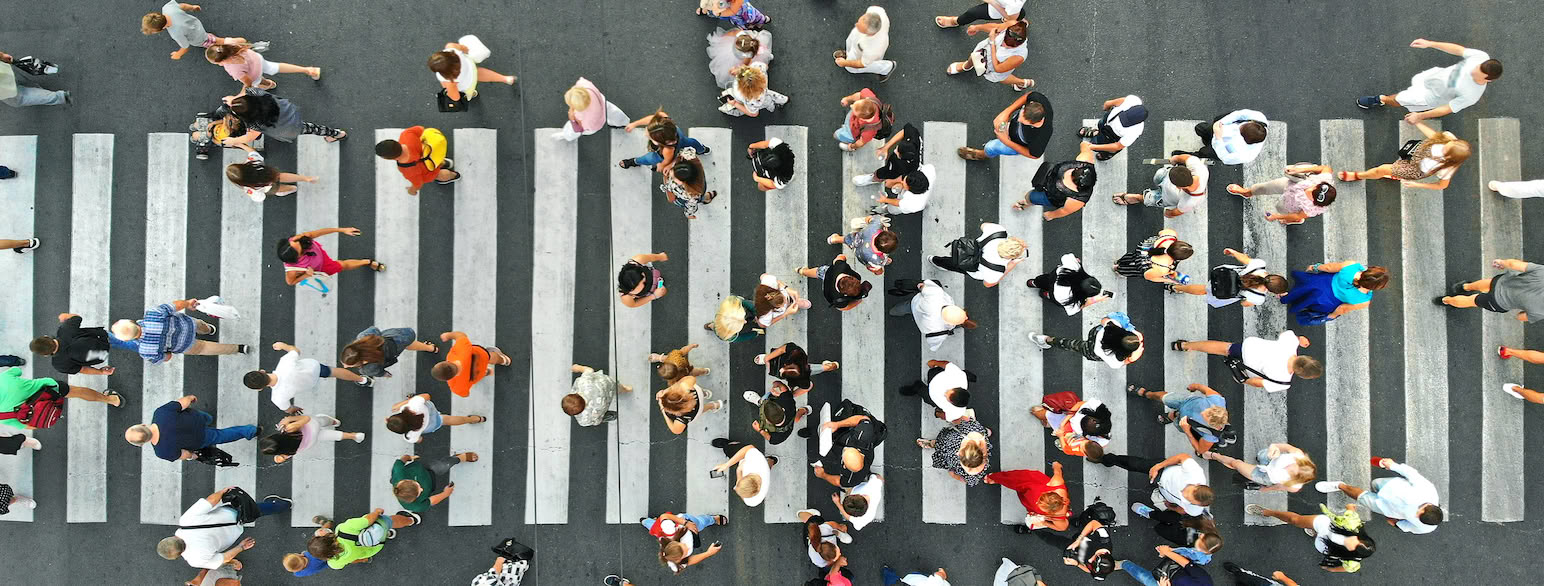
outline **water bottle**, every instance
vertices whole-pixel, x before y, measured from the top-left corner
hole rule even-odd
[[[1192,277],[1187,274],[1180,273],[1176,273],[1175,279],[1179,284],[1183,285],[1187,285],[1191,283]]]

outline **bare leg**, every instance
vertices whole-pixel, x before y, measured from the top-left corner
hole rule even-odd
[[[509,85],[513,85],[516,78],[513,76],[508,76],[486,68],[478,67],[477,76],[478,81],[500,82]]]
[[[1396,100],[1394,95],[1379,95],[1378,98],[1383,105],[1388,106],[1394,106],[1396,107],[1401,106]]]
[[[115,396],[107,395],[90,388],[74,386],[70,386],[65,398],[70,399],[78,399],[90,402],[106,403],[116,406],[121,405],[121,398]]]
[[[1161,404],[1163,399],[1167,395],[1167,391],[1154,391],[1142,389],[1144,391],[1143,395],[1148,399]]]
[[[1446,296],[1442,298],[1443,303],[1451,307],[1460,308],[1471,308],[1476,307],[1476,295],[1466,295],[1464,296]]]
[[[1004,79],[1000,83],[1013,86],[1033,87],[1034,81],[1030,79],[1021,78],[1015,75],[1010,74]]]
[[[1507,348],[1507,352],[1509,356],[1518,358],[1532,364],[1544,364],[1544,352],[1534,350]]]
[[[1385,164],[1357,174],[1362,179],[1381,179],[1390,177],[1392,173],[1392,165]]]
[[[287,63],[278,63],[279,73],[303,73],[308,75],[314,80],[319,79],[321,75],[321,69],[317,67],[298,66]]]
[[[1463,290],[1467,291],[1484,292],[1490,292],[1492,285],[1492,279],[1487,278],[1485,279],[1465,283],[1463,286]]]
[[[1366,490],[1343,483],[1339,483],[1339,490],[1349,498],[1354,500],[1359,498]]]
[[[368,267],[372,261],[367,259],[350,259],[339,261],[339,262],[342,267],[341,271],[345,271]]]
[[[1213,355],[1226,356],[1231,343],[1218,341],[1191,341],[1183,344],[1183,350],[1201,352]]]
[[[459,177],[459,173],[453,170],[441,168],[437,171],[435,179],[437,181],[450,181]]]
[[[340,432],[343,439],[351,441],[355,441],[361,434],[358,432]]]
[[[1031,408],[1031,415],[1038,419],[1041,423],[1043,427],[1049,428],[1050,427],[1046,413],[1046,409],[1042,406],[1037,405],[1037,406]]]
[[[1256,466],[1240,459],[1229,456],[1216,452],[1207,452],[1205,457],[1218,462],[1234,470],[1247,479],[1251,479]]]
[[[287,183],[300,183],[298,182],[314,183],[318,181],[318,178],[313,176],[306,176],[290,173],[282,172],[278,174],[277,181]]]
[[[512,359],[497,348],[488,348],[490,356],[490,360],[494,365],[503,366],[508,366],[512,363]]]
[[[407,527],[415,524],[411,517],[393,514],[391,517],[391,524],[393,529]]]
[[[709,374],[710,370],[711,369],[699,367],[694,367],[691,376],[703,376]]]
[[[799,274],[807,278],[816,278],[818,274],[815,268],[805,267],[801,267],[798,271]],[[14,241],[3,241],[6,242],[16,242]]]
[[[1313,516],[1300,515],[1286,511],[1280,511],[1267,509],[1261,512],[1263,516],[1272,517],[1299,528],[1308,529],[1313,529]]]
[[[1540,404],[1544,404],[1544,392],[1537,391],[1519,386],[1512,388],[1527,401]]]
[[[1206,285],[1200,284],[1190,284],[1188,285],[1176,285],[1173,287],[1174,291],[1194,295],[1202,296],[1206,295]]]
[[[443,415],[442,422],[444,426],[453,426],[465,424],[473,424],[485,421],[481,416],[465,416]]]
[[[347,369],[336,367],[331,367],[331,376],[340,380],[352,382],[362,382],[364,377]]]
[[[843,243],[843,236],[839,234],[831,234],[827,239],[827,244],[839,244]]]
[[[0,249],[13,249],[22,248],[31,244],[28,240],[20,240],[0,239]]]

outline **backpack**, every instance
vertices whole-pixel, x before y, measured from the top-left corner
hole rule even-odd
[[[979,238],[961,237],[950,243],[951,257],[956,267],[963,272],[972,272],[983,266],[1001,272],[1005,271],[1005,267],[985,260],[982,254],[982,246],[987,242],[1008,237],[1005,231],[999,231]]]
[[[52,390],[44,389],[39,391],[8,412],[0,412],[0,420],[13,419],[33,429],[45,429],[54,426],[63,415],[64,398],[58,394],[57,384]]]
[[[1227,265],[1219,265],[1211,269],[1209,276],[1210,291],[1213,297],[1220,299],[1230,299],[1239,297],[1243,289],[1239,273]]]
[[[1091,504],[1073,520],[1073,526],[1078,527],[1085,525],[1090,521],[1098,521],[1102,524],[1108,526],[1114,526],[1117,519],[1116,513],[1113,508],[1096,497],[1095,502]]]
[[[878,139],[887,139],[892,135],[895,118],[893,112],[893,108],[890,104],[886,103],[881,105],[880,110],[880,127],[873,138]]]

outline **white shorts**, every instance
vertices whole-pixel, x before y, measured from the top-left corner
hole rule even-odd
[[[279,67],[278,63],[264,59],[262,65],[262,73],[266,76],[271,76],[279,74]]]

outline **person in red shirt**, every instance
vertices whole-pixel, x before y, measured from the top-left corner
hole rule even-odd
[[[442,185],[457,182],[461,177],[460,173],[453,170],[453,160],[448,157],[448,142],[444,134],[438,129],[415,126],[402,131],[397,140],[383,140],[376,144],[375,152],[381,158],[395,161],[399,170],[409,183],[406,191],[411,195],[417,195],[422,186],[432,181]]]
[[[845,151],[854,151],[873,140],[884,126],[883,113],[884,105],[872,90],[865,88],[860,91],[844,97],[840,101],[842,106],[849,109],[843,124],[833,135],[838,142],[838,146]]]
[[[446,382],[452,392],[461,397],[468,396],[471,388],[492,371],[492,365],[509,366],[513,360],[495,347],[484,347],[472,344],[465,333],[457,331],[441,334],[441,340],[453,342],[445,360],[435,365],[430,374],[437,380]]]
[[[1021,470],[1001,471],[990,474],[984,479],[987,484],[996,484],[1015,491],[1022,505],[1027,509],[1026,526],[1015,530],[1025,533],[1029,531],[1048,527],[1056,532],[1068,529],[1069,495],[1062,473],[1062,463],[1053,461],[1050,477],[1038,470]]]

